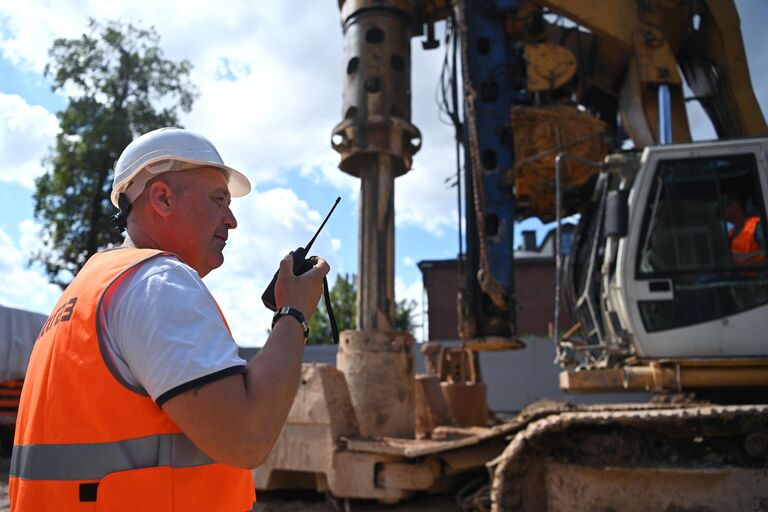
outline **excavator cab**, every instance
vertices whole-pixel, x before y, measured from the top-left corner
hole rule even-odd
[[[768,332],[768,260],[766,256],[768,177],[768,139],[742,140],[647,147],[640,157],[624,157],[622,166],[607,166],[596,186],[591,212],[586,215],[567,267],[582,337],[561,340],[561,363],[568,368],[614,370],[626,376],[642,366],[651,380],[654,368],[672,364],[674,387],[681,388],[680,369],[692,365],[752,367],[767,364],[768,348],[765,339],[753,334]],[[623,377],[609,385],[607,380],[562,379],[566,388],[585,391],[594,384],[605,389],[632,388]],[[696,386],[722,386],[722,381],[711,379]],[[648,383],[638,377],[635,388],[648,388]],[[617,198],[626,202],[618,209]]]
[[[630,199],[628,236],[619,243],[613,305],[620,320],[633,334],[637,355],[643,358],[711,358],[767,356],[768,348],[764,340],[749,334],[768,330],[768,262],[765,257],[766,195],[768,188],[765,156],[766,142],[753,140],[648,148],[642,157],[641,168]],[[737,235],[752,238],[752,253],[747,257],[736,250]]]

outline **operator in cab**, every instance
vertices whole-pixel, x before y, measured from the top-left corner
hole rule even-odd
[[[251,511],[256,498],[251,469],[264,461],[279,436],[300,382],[302,357],[308,332],[307,322],[315,310],[329,266],[321,257],[310,258],[312,268],[300,276],[294,275],[292,255],[281,261],[275,291],[276,305],[282,308],[273,319],[271,332],[257,357],[248,362],[241,358],[225,318],[201,278],[224,263],[224,251],[230,231],[237,227],[230,200],[250,193],[250,183],[243,174],[225,164],[210,140],[180,128],[161,128],[138,137],[126,147],[116,163],[111,202],[119,208],[127,234],[123,245],[92,255],[65,291],[39,334],[32,353],[21,398],[11,464],[9,492],[12,511]]]
[[[727,221],[732,224],[728,234],[734,264],[738,267],[760,265],[766,263],[766,241],[764,228],[758,215],[748,215],[747,206],[747,198],[745,194],[736,192],[730,192],[725,195],[724,208],[724,213]]]

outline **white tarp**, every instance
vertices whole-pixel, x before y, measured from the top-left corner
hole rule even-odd
[[[47,317],[41,314],[7,307],[0,305],[0,381],[19,379],[24,377],[34,342]]]

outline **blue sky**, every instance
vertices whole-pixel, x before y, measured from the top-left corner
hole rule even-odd
[[[192,112],[182,117],[182,124],[211,138],[227,163],[249,174],[256,190],[234,205],[241,226],[231,236],[225,265],[205,279],[231,322],[236,339],[243,345],[261,345],[270,316],[258,299],[282,254],[307,241],[338,194],[343,200],[314,249],[328,258],[335,272],[357,272],[357,218],[359,182],[337,170],[338,156],[330,147],[331,128],[341,120],[342,41],[336,2],[263,2],[255,4],[234,0],[221,0],[213,6],[195,2],[138,0],[122,4],[91,0],[27,1],[0,0],[0,257],[0,304],[47,313],[59,295],[58,289],[48,284],[39,268],[26,266],[27,257],[40,243],[33,215],[32,182],[44,169],[41,163],[53,142],[57,128],[54,114],[65,105],[65,98],[52,93],[42,73],[48,49],[56,37],[77,37],[86,30],[88,17],[134,21],[158,27],[166,57],[190,60],[194,67],[192,78],[201,92]],[[423,148],[415,157],[412,171],[396,181],[396,296],[421,301],[421,276],[415,264],[420,260],[450,258],[457,254],[456,191],[445,186],[444,179],[455,172],[452,129],[439,121],[434,99],[443,49],[424,53],[418,40],[413,43],[413,121],[423,132]],[[753,82],[764,112],[768,103],[768,57],[764,51],[768,39],[763,26],[768,19],[768,2],[761,0],[738,0]],[[698,138],[713,137],[711,127],[696,108],[689,115]],[[518,230],[541,227],[536,219],[525,222]]]

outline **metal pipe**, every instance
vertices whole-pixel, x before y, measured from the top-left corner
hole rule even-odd
[[[387,154],[380,154],[372,169],[361,171],[361,188],[359,230],[357,320],[358,329],[392,330],[394,326],[395,314],[394,283],[394,177],[395,171],[391,156]]]
[[[638,367],[624,367],[626,389],[636,390],[640,389],[663,390],[678,390],[694,388],[768,386],[768,367],[689,367],[677,365],[650,365]]]
[[[671,105],[671,99],[669,87],[667,84],[660,84],[658,92],[659,138],[659,144],[663,145],[672,143],[672,128]]]
[[[678,392],[682,390],[701,388],[748,387],[768,387],[768,365],[744,366],[736,364],[730,366],[684,366],[677,364],[659,364],[651,363],[646,365],[581,371],[563,371],[560,375],[560,387],[570,392],[607,392],[624,390],[631,391],[669,391]]]
[[[561,213],[562,209],[561,204],[561,173],[562,161],[566,154],[561,152],[556,158],[555,192],[556,226],[556,231],[554,244],[556,268],[555,281],[553,340],[556,347],[557,361],[561,359],[561,352],[559,342],[560,300],[560,288],[562,267],[560,243],[561,241]]]

